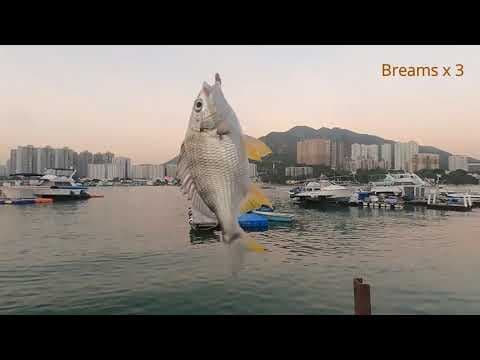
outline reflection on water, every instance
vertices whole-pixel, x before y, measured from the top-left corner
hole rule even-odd
[[[211,230],[205,231],[195,231],[191,229],[189,233],[190,237],[190,240],[193,245],[208,243],[216,243],[221,242],[221,233],[218,231]]]
[[[268,231],[248,233],[271,251],[264,254],[247,254],[241,273],[232,278],[227,248],[221,241],[220,231],[193,232],[187,223],[186,202],[176,187],[141,187],[92,189],[106,197],[80,202],[0,207],[0,313],[159,314],[352,314],[352,277],[364,277],[373,287],[373,313],[436,314],[480,312],[480,285],[478,281],[480,244],[480,208],[468,213],[447,212],[417,207],[394,210],[347,207],[299,206],[291,202],[284,187],[268,191],[278,212],[295,214],[296,220],[292,225],[279,223],[271,226]]]

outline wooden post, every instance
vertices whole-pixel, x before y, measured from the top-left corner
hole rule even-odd
[[[354,305],[355,315],[371,315],[371,307],[370,288],[370,284],[364,284],[362,278],[353,278],[354,298]]]

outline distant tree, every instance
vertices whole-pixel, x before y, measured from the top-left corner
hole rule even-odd
[[[424,178],[436,179],[438,174],[439,175],[442,177],[446,176],[445,175],[445,170],[443,169],[424,169],[417,171],[416,174],[421,177]]]
[[[472,184],[476,185],[479,184],[479,180],[474,177],[470,175],[464,170],[459,169],[451,172],[442,177],[442,182],[449,184],[459,185],[468,184]]]

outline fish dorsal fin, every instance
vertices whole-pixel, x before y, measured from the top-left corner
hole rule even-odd
[[[243,136],[244,143],[248,158],[255,161],[260,161],[264,157],[272,153],[272,151],[266,144],[259,140],[247,135]]]
[[[272,207],[272,203],[268,198],[256,184],[250,184],[248,193],[242,204],[240,209],[241,213],[245,213],[259,208],[263,205],[267,206]]]

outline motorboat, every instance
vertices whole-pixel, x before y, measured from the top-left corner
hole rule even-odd
[[[85,191],[89,188],[75,182],[73,178],[76,171],[73,169],[67,169],[58,168],[54,169],[47,169],[45,175],[21,173],[12,175],[17,178],[13,183],[8,182],[3,184],[1,190],[7,199],[20,199],[49,198],[59,200],[85,199],[91,196]]]
[[[435,184],[433,184],[413,173],[404,172],[400,173],[388,173],[383,180],[369,183],[370,187],[370,192],[376,195],[391,196],[395,196],[403,198],[407,200],[423,200],[427,198],[429,193],[433,190]]]
[[[304,191],[306,189],[302,186],[298,186],[293,188],[288,191],[290,198],[294,198],[296,194],[297,194]]]
[[[338,185],[328,180],[319,180],[319,182],[308,182],[303,191],[296,193],[293,197],[294,199],[302,201],[323,202],[348,203],[353,193],[353,190],[344,186]]]
[[[453,203],[459,202],[463,202],[463,199],[466,198],[470,199],[471,202],[473,207],[480,207],[480,194],[468,191],[464,193],[460,192],[446,191],[439,191],[439,196],[444,198],[447,201],[449,201]]]
[[[103,187],[107,187],[114,186],[114,185],[113,181],[103,180],[105,181],[101,181],[96,185]]]

